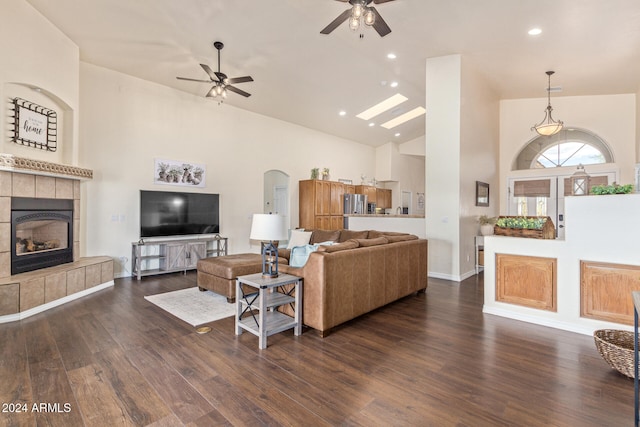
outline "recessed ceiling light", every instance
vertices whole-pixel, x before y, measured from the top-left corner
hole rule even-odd
[[[346,111],[343,110],[339,112],[340,117],[341,116],[345,116],[346,115]]]
[[[376,126],[375,125],[375,123],[373,122],[371,122],[367,125],[370,127]]]
[[[364,120],[368,120],[406,101],[408,98],[400,94],[396,94],[387,99],[360,113],[356,117],[360,118]]]
[[[398,86],[398,82],[397,81],[393,81],[392,83],[391,81],[390,87],[395,88]]]
[[[422,107],[417,107],[412,110],[382,124],[381,126],[387,129],[391,129],[412,119],[420,116],[425,114],[426,110]]]
[[[402,134],[399,133],[395,133],[395,137],[398,137]]]
[[[397,58],[396,54],[392,53],[388,53],[390,54],[387,54],[387,58],[390,59],[395,59]]]
[[[528,34],[532,36],[538,35],[542,33],[542,30],[539,28],[533,28],[528,31]]]

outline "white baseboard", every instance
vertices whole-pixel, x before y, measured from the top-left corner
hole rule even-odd
[[[36,314],[43,312],[50,309],[91,294],[104,289],[114,286],[114,280],[110,281],[81,291],[33,308],[26,310],[22,312],[8,315],[0,316],[0,323],[6,323],[24,319]]]

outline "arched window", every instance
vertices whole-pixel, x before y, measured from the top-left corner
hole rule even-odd
[[[585,130],[572,128],[566,128],[552,136],[539,136],[530,141],[521,151],[514,161],[513,170],[518,170],[548,168],[564,166],[571,166],[607,163],[614,162],[613,156],[605,141],[593,133]]]

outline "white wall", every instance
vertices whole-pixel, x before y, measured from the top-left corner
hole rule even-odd
[[[139,189],[195,191],[186,187],[153,184],[154,158],[158,158],[206,164],[206,188],[201,191],[221,194],[221,233],[229,238],[229,253],[258,252],[260,247],[250,244],[249,237],[252,214],[263,210],[263,173],[271,169],[281,170],[291,176],[291,227],[298,225],[298,180],[309,178],[312,167],[330,167],[332,179],[345,178],[358,182],[361,172],[374,177],[375,149],[371,147],[225,105],[220,106],[209,100],[89,64],[81,63],[80,84],[82,119],[80,129],[80,164],[95,171],[94,180],[86,184],[83,198],[86,202],[86,255],[108,255],[117,259],[130,256],[130,243],[139,239]]]
[[[634,168],[637,156],[636,127],[636,94],[622,94],[618,95],[584,96],[576,97],[551,97],[554,119],[562,120],[567,127],[575,127],[590,130],[606,141],[613,152],[615,161],[614,167],[619,168],[620,172],[619,184],[634,183]],[[500,201],[501,213],[507,213],[507,177],[511,171],[514,160],[522,148],[538,135],[529,129],[544,117],[547,99],[531,99],[501,100],[500,105]]]
[[[429,274],[436,277],[453,278],[459,275],[459,252],[460,231],[459,226],[460,206],[460,167],[461,97],[461,55],[452,55],[444,57],[432,58],[426,60],[426,131],[425,135],[426,149],[426,178],[425,193],[427,237],[429,241]]]
[[[460,173],[460,245],[459,253],[460,263],[460,279],[475,275],[475,236],[479,235],[479,225],[476,218],[481,215],[495,216],[499,211],[498,201],[499,197],[498,185],[499,179],[498,166],[499,148],[499,99],[484,79],[463,57],[462,78]],[[489,199],[489,207],[476,207],[476,180],[490,184]]]
[[[431,276],[459,281],[475,273],[475,253],[474,238],[478,233],[477,216],[484,214],[491,215],[498,211],[496,193],[490,192],[490,208],[475,207],[475,181],[488,182],[492,188],[496,188],[498,173],[498,99],[480,75],[459,55],[427,59],[426,74],[426,213],[427,235],[430,242],[429,251],[429,271]]]
[[[410,214],[416,214],[417,193],[424,193],[425,178],[425,162],[424,155],[406,155],[401,152],[401,145],[391,142],[376,148],[376,173],[375,178],[380,181],[384,182],[384,187],[392,190],[392,208],[387,209],[387,213],[395,214],[397,207],[401,206],[402,191],[408,191],[412,193],[412,205],[410,208]],[[423,153],[424,151],[424,138],[422,138]]]
[[[0,1],[0,83],[0,94],[3,101],[0,107],[0,134],[4,136],[0,142],[0,152],[40,160],[75,165],[77,160],[77,132],[78,82],[79,51],[77,46],[26,2],[21,0]],[[8,136],[9,124],[7,119],[9,102],[12,97],[19,97],[56,111],[58,115],[59,134],[57,152],[51,152],[21,145],[10,141]],[[42,88],[39,93],[31,88]]]

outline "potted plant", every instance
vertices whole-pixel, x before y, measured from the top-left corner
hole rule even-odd
[[[492,235],[494,234],[494,226],[497,220],[497,217],[490,217],[486,215],[481,215],[478,219],[480,226],[480,231],[483,236]]]
[[[329,180],[329,168],[323,168],[322,173],[322,179],[325,180]]]

